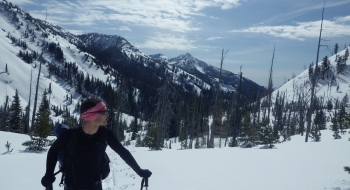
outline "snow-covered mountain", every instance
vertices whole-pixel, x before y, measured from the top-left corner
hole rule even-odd
[[[75,36],[58,27],[32,17],[27,13],[23,12],[17,7],[10,4],[3,0],[0,4],[0,77],[1,87],[0,96],[1,106],[8,99],[8,106],[12,101],[17,89],[23,110],[31,100],[31,108],[33,108],[34,96],[38,77],[39,75],[39,96],[38,101],[41,102],[40,98],[45,89],[51,88],[52,92],[49,97],[51,105],[61,107],[73,112],[76,104],[80,101],[82,95],[76,91],[76,81],[69,82],[63,78],[55,76],[50,73],[48,65],[55,65],[61,68],[64,74],[64,65],[55,58],[55,53],[51,53],[46,51],[42,51],[44,46],[51,43],[57,44],[56,48],[59,48],[62,52],[66,62],[74,63],[79,73],[96,77],[103,81],[112,76],[107,75],[98,65],[92,63],[92,56],[87,57],[85,52],[83,52],[70,42],[74,40]],[[38,76],[40,66],[39,57],[42,54],[41,62],[43,63],[40,72]],[[35,54],[37,59],[28,59],[29,57],[33,58]],[[24,52],[22,58],[19,52]],[[71,101],[66,97],[72,97]]]
[[[130,43],[125,38],[115,35],[107,35],[94,33],[91,33],[78,36],[79,40],[76,44],[79,48],[93,55],[104,63],[113,67],[113,65],[123,63],[123,64],[132,62],[141,64],[146,67],[152,68],[154,70],[163,67],[163,71],[157,73],[163,77],[168,73],[172,75],[172,81],[174,84],[187,85],[192,86],[192,88],[197,90],[202,88],[209,89],[215,85],[219,77],[219,69],[200,60],[191,56],[189,53],[173,58],[169,58],[166,56],[161,54],[151,55],[146,55]],[[228,71],[222,70],[221,83],[222,90],[230,92],[235,91],[239,81],[239,76]],[[256,92],[263,93],[264,89],[263,87],[248,79],[243,78],[242,86],[243,94],[244,96],[249,97]],[[182,73],[186,77],[179,78]]]
[[[318,68],[320,69],[320,73],[316,83],[315,92],[316,97],[323,101],[323,104],[326,104],[329,100],[335,106],[337,101],[339,103],[345,95],[350,95],[350,67],[346,65],[349,64],[349,60],[346,59],[348,52],[349,54],[350,47],[348,47],[335,54],[327,57],[327,65],[329,66],[325,66],[325,59],[326,55],[320,56],[320,60],[322,60],[318,62]],[[298,101],[301,97],[306,106],[309,102],[310,96],[310,88],[309,69],[307,69],[298,75],[281,86],[273,92],[272,99],[274,99],[279,92],[280,96],[283,92],[286,96],[286,98],[289,102],[294,101]],[[312,67],[312,70],[315,71],[315,63]],[[324,69],[326,67],[329,69]]]
[[[210,84],[214,84],[218,79],[220,75],[220,69],[204,62],[194,57],[188,53],[168,60],[169,64],[181,69],[197,77]],[[236,91],[236,87],[238,86],[239,82],[239,75],[233,73],[222,69],[221,76],[221,88],[230,91]],[[264,88],[258,85],[254,82],[242,76],[242,84],[241,89],[243,94],[248,97],[253,98],[254,93],[258,92],[262,93],[264,92]],[[163,60],[166,61],[166,59]]]

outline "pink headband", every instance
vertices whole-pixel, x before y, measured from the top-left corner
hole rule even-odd
[[[106,106],[102,101],[100,102],[93,107],[89,109],[82,114],[82,119],[83,117],[84,121],[90,121],[96,119],[98,117],[98,113],[94,113],[97,112],[101,111],[106,110]]]

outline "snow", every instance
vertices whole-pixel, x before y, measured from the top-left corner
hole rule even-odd
[[[41,31],[35,31],[35,25],[27,21],[21,16],[19,16],[19,20],[25,24],[19,29],[15,29],[13,22],[8,18],[9,14],[5,12],[5,11],[0,3],[0,8],[1,12],[0,17],[0,50],[1,54],[0,59],[0,88],[2,89],[0,92],[0,100],[1,104],[5,102],[7,95],[8,97],[10,106],[17,88],[20,99],[22,108],[23,110],[27,105],[30,97],[32,102],[34,102],[34,94],[40,62],[36,61],[30,64],[26,63],[18,56],[17,56],[21,48],[12,44],[10,39],[7,37],[8,33],[15,38],[26,42],[28,46],[28,51],[32,51],[41,52],[41,47],[37,45],[38,43],[42,44],[42,41],[59,43],[64,54],[66,62],[76,63],[78,67],[79,72],[83,72],[86,77],[88,73],[90,77],[98,78],[103,81],[107,80],[108,75],[104,74],[104,71],[94,64],[91,65],[91,58],[84,62],[86,52],[80,52],[78,48],[70,43],[64,38],[50,34],[48,38],[44,39],[41,34]],[[75,92],[76,89],[63,80],[54,76],[50,78],[45,63],[42,67],[40,78],[38,102],[40,103],[44,89],[48,89],[51,82],[52,92],[50,95],[50,104],[64,108],[66,105],[69,110],[73,110],[76,103],[81,100],[81,95]],[[35,42],[30,42],[29,38],[24,38],[22,34],[23,34],[27,25],[30,29],[34,29],[36,37]],[[47,61],[60,65],[61,63],[56,62],[49,53],[44,53],[43,56]],[[72,94],[74,101],[72,105],[65,101],[65,96]],[[6,74],[5,69],[7,63],[8,71]],[[30,96],[30,85],[32,85],[31,96]],[[33,72],[32,81],[31,80],[31,72]],[[32,103],[31,111],[33,107]]]
[[[314,190],[325,189],[350,190],[350,175],[344,171],[343,166],[350,166],[350,155],[348,151],[350,142],[347,140],[350,136],[349,131],[338,140],[334,140],[330,130],[323,130],[321,142],[311,142],[305,143],[303,136],[292,136],[292,140],[284,143],[276,144],[276,149],[261,149],[257,147],[244,149],[227,147],[210,149],[194,149],[180,150],[180,145],[172,140],[172,149],[164,149],[160,151],[150,151],[146,148],[131,145],[127,147],[142,168],[151,170],[153,174],[149,180],[149,189],[160,190],[164,189],[171,190],[193,190],[197,189],[204,190],[211,190],[215,189],[226,190],[238,189],[243,190],[250,190],[254,189],[269,190],[281,189],[286,190]],[[0,190],[16,190],[20,189],[31,190],[43,189],[40,183],[41,178],[45,172],[47,152],[39,153],[24,152],[25,147],[20,144],[31,138],[25,135],[6,132],[0,132],[0,166],[1,170],[0,177]],[[107,152],[111,160],[111,172],[107,179],[103,181],[104,190],[117,190],[121,189],[132,190],[140,189],[141,179],[118,155],[108,148]],[[8,140],[14,150],[9,154],[4,146]],[[59,173],[54,184],[54,189],[64,189],[58,186],[61,176]]]
[[[337,98],[340,102],[346,94],[350,95],[350,73],[349,60],[345,63],[347,63],[347,67],[344,72],[340,74],[336,74],[335,77],[336,81],[333,83],[331,83],[331,78],[326,78],[323,80],[318,80],[315,88],[315,92],[317,97],[324,97],[326,102],[330,99],[334,104]],[[292,101],[293,95],[296,95],[297,91],[300,93],[300,91],[304,91],[305,93],[309,90],[310,86],[309,78],[308,69],[306,69],[298,75],[292,79],[288,81],[273,92],[273,96],[272,99],[274,100],[276,95],[278,91],[280,92],[285,92],[287,96],[288,102]],[[334,74],[336,71],[336,55],[333,55],[328,57],[330,64],[330,68]],[[338,52],[337,55],[342,57],[345,53],[347,48],[350,50],[350,46]],[[321,57],[318,66],[320,67],[322,63]],[[336,90],[339,85],[339,91]],[[295,99],[298,97],[294,97]]]

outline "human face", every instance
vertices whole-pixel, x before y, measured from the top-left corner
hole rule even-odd
[[[109,114],[108,115],[108,111],[107,109],[105,110],[95,112],[93,112],[98,114],[98,116],[95,121],[95,123],[99,125],[100,126],[105,126],[107,125],[107,121]]]

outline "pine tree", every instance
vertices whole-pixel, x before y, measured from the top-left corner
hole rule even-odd
[[[36,119],[34,125],[34,127],[30,135],[31,137],[31,141],[27,141],[22,144],[24,146],[28,146],[27,150],[32,151],[46,151],[45,147],[49,146],[53,142],[49,140],[48,141],[47,137],[52,134],[52,130],[53,126],[52,122],[50,119],[50,111],[49,102],[48,102],[46,90],[45,89],[42,99],[41,103],[38,110],[36,114]]]
[[[149,130],[148,132],[147,130],[147,134],[144,141],[146,142],[144,143],[146,147],[148,147],[152,150],[158,150],[157,147],[157,137],[158,129],[157,129],[158,127],[154,125],[152,125]]]
[[[331,128],[333,132],[333,135],[334,139],[339,139],[342,137],[339,134],[339,126],[337,112],[335,111],[334,115],[331,120],[332,123]]]
[[[136,107],[135,113],[134,120],[131,124],[131,129],[132,133],[131,140],[135,140],[137,136],[138,132],[138,112]]]
[[[239,136],[238,138],[237,136],[238,145],[243,148],[250,148],[254,146],[255,145],[254,141],[253,130],[253,125],[251,122],[251,118],[249,113],[245,113],[247,114],[244,114],[241,122],[241,132]]]
[[[342,134],[344,134],[348,124],[345,119],[346,115],[347,115],[346,110],[346,109],[348,106],[349,102],[349,98],[347,94],[343,97],[343,98],[341,102],[340,103],[339,109],[338,112],[338,117],[339,129]]]
[[[327,110],[330,111],[333,109],[333,104],[331,100],[328,100],[327,105]]]
[[[316,115],[314,119],[314,124],[318,126],[316,127],[320,130],[326,129],[326,118],[324,112],[321,110],[320,110],[316,112]]]
[[[322,141],[321,140],[321,131],[320,133],[321,125],[321,114],[320,112],[316,112],[316,117],[314,118],[314,122],[313,122],[309,135],[310,139],[311,138],[316,142]]]
[[[326,55],[323,59],[321,67],[321,73],[322,73],[321,77],[323,80],[326,73],[329,69],[330,67],[330,63],[327,56]]]
[[[144,143],[141,139],[141,135],[137,135],[137,137],[135,145],[137,147],[144,147]]]
[[[9,128],[11,132],[20,133],[24,132],[23,131],[22,120],[22,108],[20,104],[20,100],[19,98],[17,88],[15,94],[13,97],[13,101],[11,107],[10,105],[9,114]]]
[[[339,47],[337,43],[336,43],[334,47],[334,51],[333,49],[334,54],[337,54],[338,52]]]
[[[179,141],[181,146],[181,149],[187,149],[187,144],[186,139],[187,139],[185,134],[183,130],[181,130],[180,133],[179,137]]]
[[[346,166],[345,165],[344,170],[350,174],[350,167]],[[349,125],[350,123],[350,118],[346,117],[346,120]],[[350,142],[350,137],[349,140]],[[349,133],[350,133],[350,132],[349,131]]]
[[[29,104],[28,104],[25,109],[25,112],[23,118],[22,116],[23,120],[22,118],[23,124],[23,132],[24,134],[28,134],[29,132],[29,127],[30,111]]]
[[[267,145],[269,149],[270,148],[273,148],[274,146],[273,144],[278,142],[279,140],[280,139],[276,138],[276,128],[269,125],[269,123],[267,119],[263,119],[260,124],[260,138],[259,138],[261,143]]]
[[[308,71],[309,77],[309,79],[311,82],[314,74],[314,71],[313,64],[310,64]]]

